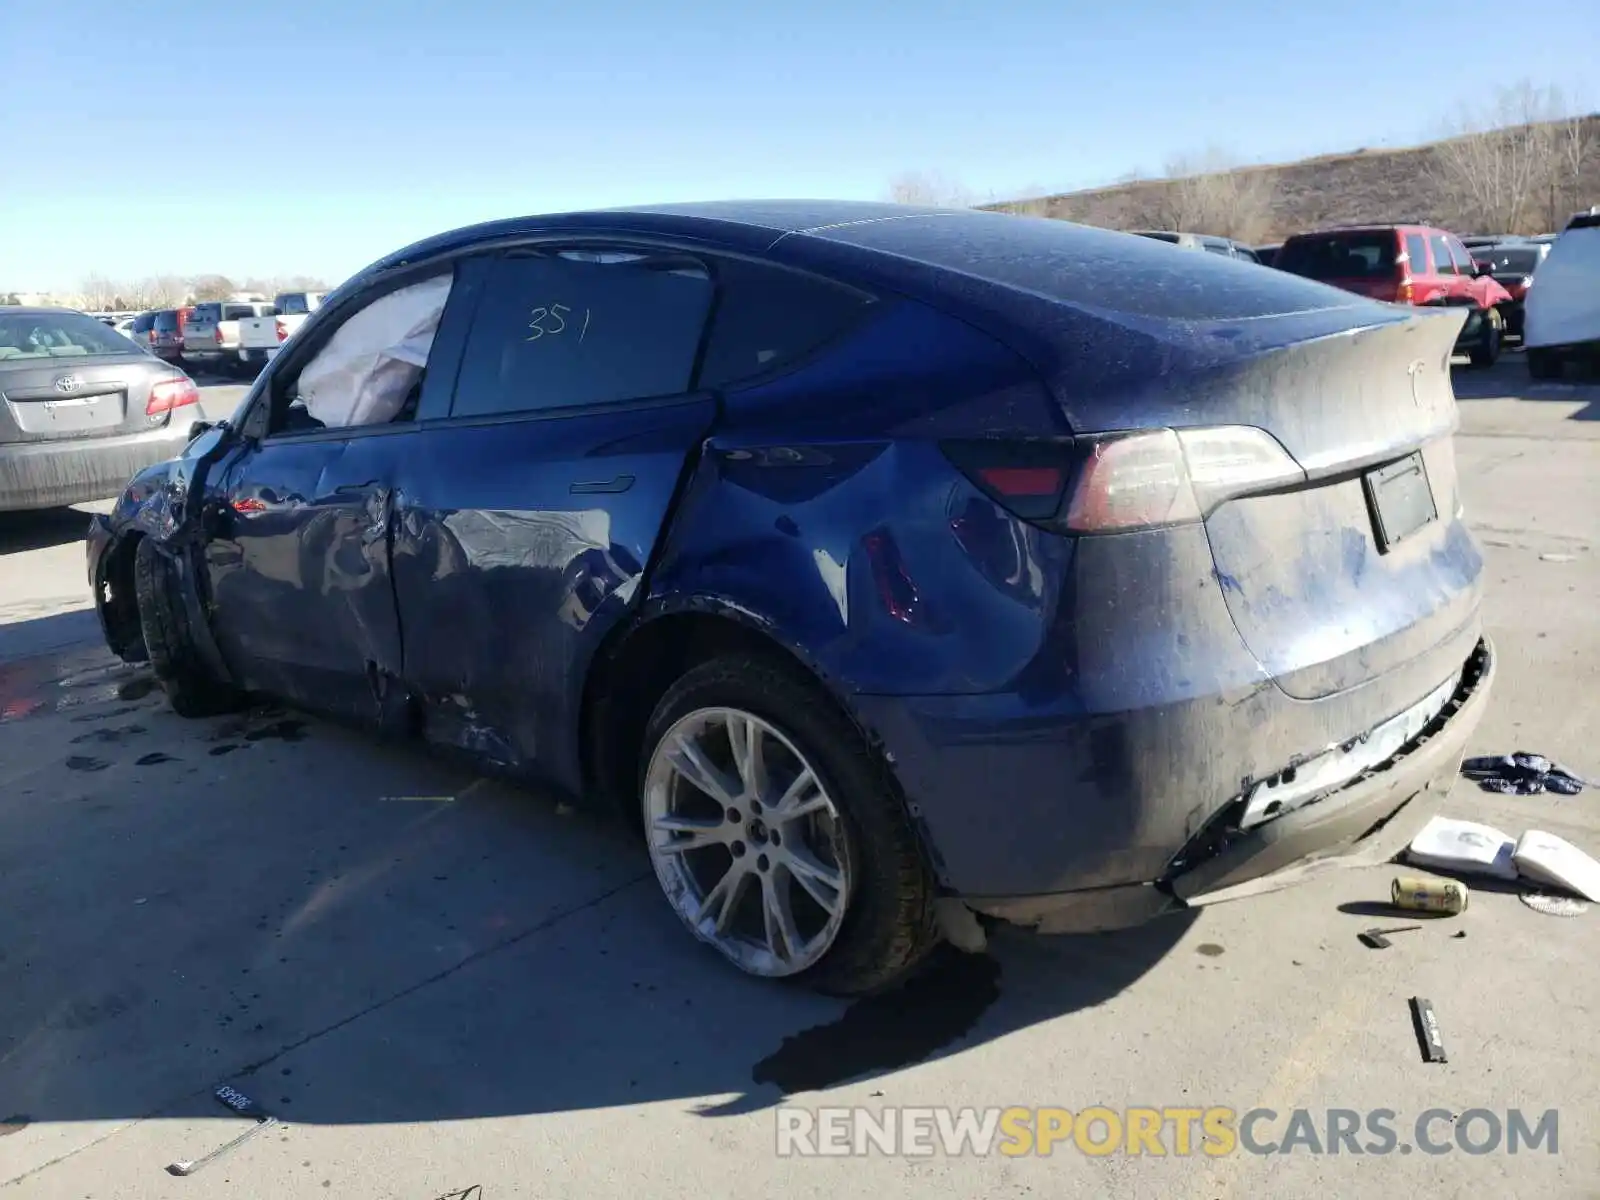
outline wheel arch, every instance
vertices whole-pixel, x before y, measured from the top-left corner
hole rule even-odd
[[[719,655],[744,652],[772,662],[820,687],[887,765],[897,800],[910,816],[910,809],[878,734],[864,722],[850,700],[847,687],[773,623],[725,598],[694,596],[657,601],[647,606],[633,621],[613,632],[593,659],[584,684],[579,734],[584,790],[637,826],[637,776],[646,724],[664,692],[689,669]],[[928,840],[917,822],[923,857],[928,858]]]
[[[94,584],[95,600],[108,645],[113,653],[129,662],[143,662],[148,658],[141,626],[134,573],[138,545],[146,535],[141,529],[130,528],[112,542],[98,562]]]

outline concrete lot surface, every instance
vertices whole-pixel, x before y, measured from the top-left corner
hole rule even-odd
[[[904,994],[850,1004],[741,979],[681,931],[628,833],[451,766],[280,711],[190,723],[171,714],[144,672],[114,664],[98,644],[82,574],[82,512],[0,519],[0,1188],[39,1197],[436,1197],[480,1186],[477,1196],[1040,1196],[1600,1196],[1599,910],[1569,920],[1534,912],[1509,891],[1476,888],[1469,911],[1367,950],[1357,931],[1408,922],[1383,912],[1392,868],[1326,874],[1296,890],[1215,907],[1123,935],[1062,939],[998,936],[987,956],[944,954]],[[1457,447],[1469,510],[1489,558],[1488,622],[1501,656],[1497,693],[1471,752],[1540,751],[1600,777],[1594,694],[1600,659],[1600,387],[1530,384],[1517,355],[1486,375],[1458,373],[1465,429]],[[778,1105],[806,1106],[1020,1106],[1275,1109],[1254,1131],[1256,1143],[1281,1141],[1296,1108],[1327,1141],[1327,1109],[1394,1110],[1393,1153],[1178,1155],[1084,1154],[1069,1137],[1048,1156],[779,1158]],[[1490,796],[1461,781],[1446,811],[1517,832],[1540,827],[1600,854],[1600,789],[1572,798]],[[1443,1155],[1412,1145],[1421,1113],[1558,1109],[1558,1146],[1467,1154],[1448,1115],[1430,1127]],[[245,1093],[282,1121],[185,1179],[166,1166],[199,1158],[249,1128],[211,1097],[221,1083]],[[1406,1002],[1415,995],[1434,1002],[1449,1062],[1423,1063]],[[1493,1131],[1479,1113],[1459,1131],[1480,1147]],[[224,415],[236,394],[207,390],[208,416]]]

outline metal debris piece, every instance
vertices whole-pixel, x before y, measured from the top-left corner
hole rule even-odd
[[[268,1116],[260,1120],[248,1130],[221,1146],[198,1159],[175,1162],[168,1165],[166,1169],[169,1174],[185,1178],[196,1173],[204,1167],[258,1135],[265,1130],[279,1126],[281,1122],[275,1117]]]
[[[230,1152],[267,1129],[277,1127],[283,1124],[277,1118],[268,1114],[254,1100],[233,1088],[223,1084],[213,1091],[214,1099],[235,1113],[253,1118],[256,1122],[252,1127],[223,1145],[197,1159],[174,1162],[165,1167],[168,1173],[182,1178],[193,1175],[205,1166]]]
[[[1409,1001],[1414,1025],[1425,1063],[1447,1063],[1447,1059],[1435,1011],[1430,1000],[1413,997]]]
[[[1590,906],[1589,902],[1575,897],[1531,890],[1520,892],[1520,898],[1525,905],[1543,914],[1560,917],[1574,917],[1582,915],[1587,912]]]
[[[1419,930],[1423,927],[1419,925],[1409,925],[1384,929],[1374,928],[1363,931],[1358,935],[1359,939],[1370,948],[1377,949],[1388,948],[1392,944],[1385,935]]]

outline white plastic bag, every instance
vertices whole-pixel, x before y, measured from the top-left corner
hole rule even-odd
[[[445,274],[388,293],[348,319],[300,374],[297,391],[309,415],[330,428],[387,423],[395,418],[424,369],[453,281],[453,274]]]
[[[1509,881],[1518,879],[1518,870],[1513,858],[1517,843],[1512,837],[1499,829],[1478,823],[1435,817],[1415,836],[1406,853],[1408,862],[1438,870],[1467,874],[1482,874]]]

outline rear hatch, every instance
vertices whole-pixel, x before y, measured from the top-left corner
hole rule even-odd
[[[1398,262],[1398,237],[1393,230],[1351,230],[1295,236],[1286,241],[1273,263],[1277,269],[1334,286],[1373,299],[1394,302],[1399,295],[1402,271]]]
[[[201,352],[220,349],[219,327],[222,319],[223,307],[217,303],[204,303],[194,306],[183,329],[185,352]]]
[[[146,414],[152,382],[183,376],[129,345],[125,338],[87,315],[63,310],[28,310],[0,314],[0,444],[103,437],[146,431],[162,423]]]
[[[1287,694],[1310,699],[1354,686],[1424,654],[1476,619],[1482,559],[1460,516],[1452,438],[1458,417],[1448,363],[1466,313],[1373,303],[1295,275],[1209,254],[1176,254],[1155,242],[1053,221],[975,214],[863,222],[810,235],[898,257],[880,269],[887,283],[956,312],[1006,341],[1035,364],[1061,407],[1082,464],[1055,524],[1078,530],[1073,513],[1089,473],[1110,482],[1092,519],[1119,518],[1140,489],[1167,498],[1121,529],[1204,519],[1219,587],[1242,640]],[[1392,261],[1394,235],[1386,231],[1387,253],[1370,243],[1371,262]],[[1181,486],[1193,494],[1188,509],[1173,500]]]

